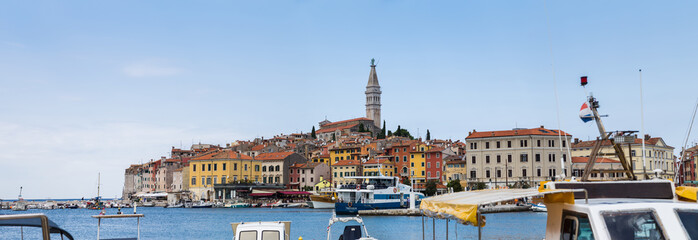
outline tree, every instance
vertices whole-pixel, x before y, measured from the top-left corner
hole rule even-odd
[[[426,139],[428,141],[431,139],[430,132],[427,128]]]
[[[390,130],[388,130],[387,135],[387,137],[393,136],[393,132]]]
[[[487,187],[487,185],[483,182],[469,182],[470,190],[477,190],[486,189]]]
[[[451,180],[447,185],[448,188],[452,188],[453,190],[453,192],[458,192],[463,191],[463,188],[461,184],[460,185],[460,180]]]
[[[431,180],[426,183],[425,191],[425,195],[429,196],[433,196],[436,193],[437,189],[437,183],[435,180]]]
[[[394,136],[410,138],[408,139],[414,139],[412,135],[410,134],[408,130],[404,129],[403,130],[399,124],[397,129],[393,134]]]
[[[385,139],[386,137],[386,124],[385,119],[383,122],[383,126],[381,130],[381,133],[379,135],[379,139]]]
[[[316,133],[315,126],[313,126],[311,133],[311,138],[315,139],[317,138]]]
[[[402,179],[402,184],[409,185],[411,185],[411,183],[409,179],[410,178],[405,178],[407,177],[403,178]]]

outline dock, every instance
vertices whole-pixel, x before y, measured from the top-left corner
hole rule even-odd
[[[389,209],[367,210],[359,210],[358,214],[362,216],[422,216],[421,209],[406,209]],[[511,205],[499,205],[484,207],[481,209],[481,213],[485,214],[492,213],[517,212],[524,212],[531,211],[531,205]]]

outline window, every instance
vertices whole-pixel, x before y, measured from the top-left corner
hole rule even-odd
[[[512,156],[510,153],[507,157],[507,160],[510,164],[512,161]]]
[[[217,178],[215,175],[213,178],[213,184],[216,184],[217,180]]]
[[[501,170],[497,169],[499,170],[496,170],[496,176],[497,178],[501,178]]]
[[[196,172],[196,165],[195,164],[191,165],[193,166],[193,171]]]
[[[496,148],[498,148],[499,150],[500,146],[500,141],[497,141],[496,144]]]
[[[255,165],[255,171],[259,171],[260,166],[259,165]]]
[[[267,167],[265,166],[262,167],[262,172],[266,172],[267,171]]]
[[[591,229],[588,217],[586,215],[579,213],[573,213],[566,211],[563,214],[563,218],[561,234],[561,240],[591,239],[594,239],[592,230]]]
[[[427,163],[427,168],[431,168],[431,163]]]
[[[475,170],[471,170],[470,173],[470,178],[476,178],[476,171]]]
[[[256,240],[257,238],[257,231],[251,230],[253,231],[244,231],[240,232],[240,233],[237,239],[242,240]]]
[[[275,171],[280,171],[280,166],[278,165],[276,166],[275,167]]]
[[[537,176],[540,177],[541,175],[541,169],[539,169],[541,168],[537,169]]]
[[[225,163],[223,163],[222,166],[222,170],[224,171],[228,170],[226,168],[227,164]]]
[[[196,178],[194,177],[192,177],[191,181],[191,185],[196,185]]]
[[[527,177],[527,169],[522,169],[522,175],[523,177]],[[511,170],[510,171],[511,173]]]
[[[521,155],[520,153],[520,161],[523,162],[528,162],[527,154],[526,153],[522,153]]]
[[[201,184],[205,184],[205,177],[201,177]]]
[[[440,162],[436,162],[436,168],[439,168],[440,166]]]
[[[217,171],[217,164],[214,164],[214,171]]]
[[[248,169],[248,165],[246,164],[244,164],[244,170],[247,171]]]
[[[490,170],[486,170],[486,178],[490,178]]]
[[[536,140],[537,143],[537,147],[541,147],[541,140]]]
[[[424,158],[425,157],[424,154],[421,154],[421,158]]]
[[[535,160],[536,162],[540,162],[540,154],[535,154]]]
[[[512,177],[512,173],[513,173],[511,169],[509,169],[508,172],[508,177]],[[525,173],[525,168],[524,171]]]
[[[496,158],[497,163],[500,163],[501,161],[501,155],[497,155]]]
[[[403,162],[407,162],[407,156],[403,156]]]
[[[472,164],[475,164],[476,162],[476,156],[472,156]]]
[[[234,163],[233,166],[233,170],[237,170],[237,163]]]
[[[206,180],[207,185],[211,185],[212,182],[210,181],[212,180],[211,177],[207,177]]]
[[[208,171],[211,171],[211,165],[213,164],[208,164]]]
[[[631,156],[634,156],[632,157],[636,156],[636,151],[635,150],[631,150]]]
[[[484,158],[486,158],[485,161],[486,159],[486,163],[490,163],[490,156],[488,155]]]
[[[562,146],[563,148],[566,147],[566,142],[564,139],[562,142]]]
[[[421,162],[421,167],[424,167],[425,165],[425,163],[423,162]]]
[[[680,220],[683,227],[686,231],[687,235],[692,239],[698,239],[698,228],[694,227],[698,225],[698,211],[694,210],[676,210],[676,212]]]
[[[512,147],[512,145],[511,141],[507,141],[507,147],[510,148]]]
[[[647,210],[640,210],[642,211],[630,212],[615,211],[609,212],[603,212],[602,214],[612,240],[613,239],[664,239],[663,230],[657,222],[655,216],[654,212]]]
[[[440,153],[436,153],[436,156],[434,157],[439,158],[440,157]]]
[[[222,176],[221,178],[221,182],[222,184],[226,183],[226,176]]]
[[[415,158],[413,153],[411,156],[411,159],[414,159]]]
[[[485,148],[488,149],[489,149],[490,144],[488,143],[490,142],[485,142]]]
[[[411,167],[414,167],[414,162],[412,162],[411,165]]]

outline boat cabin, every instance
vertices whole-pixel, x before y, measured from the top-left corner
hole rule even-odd
[[[251,222],[231,223],[234,235],[232,239],[237,240],[290,240],[290,221],[279,221],[277,222]]]

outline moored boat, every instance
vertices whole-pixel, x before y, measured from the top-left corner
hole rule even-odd
[[[335,205],[335,212],[338,214],[357,214],[359,210],[396,209],[409,207],[410,203],[410,196],[414,196],[415,203],[418,204],[424,196],[422,193],[414,192],[411,186],[400,183],[398,177],[376,176],[364,176],[362,177],[344,177],[350,179],[356,179],[357,184],[341,185],[336,191],[338,199]]]
[[[317,195],[309,195],[310,201],[308,201],[308,205],[313,208],[320,209],[332,209],[335,207],[336,197],[336,193],[332,191],[328,191],[324,192],[321,192]]]

